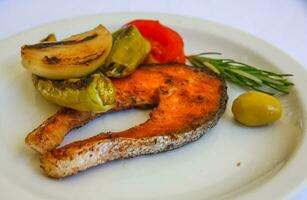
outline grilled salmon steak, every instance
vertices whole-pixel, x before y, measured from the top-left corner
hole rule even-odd
[[[198,69],[181,64],[165,64],[161,65],[148,65],[139,67],[134,73],[124,78],[112,80],[116,90],[116,96],[117,106],[111,111],[117,111],[137,107],[141,108],[152,107],[154,108],[150,115],[150,118],[144,123],[121,132],[101,133],[93,137],[80,141],[74,142],[59,148],[54,148],[60,144],[66,134],[73,128],[83,125],[92,119],[100,115],[87,112],[74,111],[65,108],[49,118],[40,126],[28,135],[26,139],[26,143],[43,154],[41,156],[41,166],[47,175],[51,177],[58,178],[69,176],[91,167],[114,160],[133,157],[141,155],[157,153],[174,149],[197,139],[204,134],[207,130],[215,125],[225,109],[227,101],[226,85],[223,79],[209,70],[203,69]]]

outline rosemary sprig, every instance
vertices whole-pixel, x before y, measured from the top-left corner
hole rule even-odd
[[[272,72],[264,70],[259,69],[250,65],[239,62],[232,59],[220,59],[207,57],[207,55],[221,55],[221,53],[211,52],[207,52],[194,55],[187,56],[187,58],[193,66],[202,68],[205,67],[209,68],[216,73],[221,75],[227,80],[232,82],[242,87],[259,91],[274,95],[277,92],[288,94],[291,88],[294,84],[287,79],[288,76],[293,76],[290,74],[279,74]]]

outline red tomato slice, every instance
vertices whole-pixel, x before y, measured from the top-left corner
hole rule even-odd
[[[175,31],[159,23],[159,21],[151,20],[135,20],[126,24],[128,25],[132,25],[136,26],[142,35],[150,42],[152,46],[151,55],[154,59],[160,63],[177,62],[181,63],[185,63],[184,44],[183,40],[179,34]]]

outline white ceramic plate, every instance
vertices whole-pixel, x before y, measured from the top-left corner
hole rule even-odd
[[[202,199],[278,199],[290,197],[297,188],[302,185],[307,175],[307,142],[305,137],[306,131],[306,107],[302,102],[307,102],[305,77],[307,72],[292,59],[274,47],[254,37],[235,29],[211,22],[185,17],[161,14],[123,13],[121,14],[104,14],[61,21],[42,26],[11,37],[0,42],[0,156],[0,191],[2,199],[65,199],[69,200],[86,199],[126,199],[130,200],[157,199],[197,200]],[[159,19],[162,23],[175,29],[184,37],[186,54],[208,51],[222,52],[224,57],[232,58],[274,71],[294,74],[293,80],[296,85],[291,94],[280,98],[284,108],[284,114],[281,120],[270,126],[258,128],[249,128],[241,126],[234,122],[230,109],[233,99],[244,90],[229,84],[229,98],[228,108],[218,125],[197,141],[176,150],[160,154],[113,162],[96,167],[69,178],[58,180],[47,178],[39,168],[39,156],[24,145],[24,139],[27,133],[37,126],[59,108],[44,100],[33,88],[30,74],[20,65],[20,47],[24,44],[36,42],[52,31],[60,38],[90,29],[101,23],[111,30],[115,30],[130,20],[139,18]],[[102,131],[123,130],[140,123],[148,118],[148,112],[135,110],[106,115],[73,132],[65,139],[64,143],[88,137]]]

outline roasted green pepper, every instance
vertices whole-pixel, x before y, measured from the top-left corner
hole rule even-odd
[[[78,78],[63,80],[50,80],[34,75],[32,79],[35,87],[42,95],[44,97],[48,100],[59,105],[82,111],[101,112],[105,112],[113,108],[116,102],[115,97],[115,89],[110,79],[105,76],[101,73],[95,73],[82,78]]]
[[[135,26],[130,26],[130,25],[123,28],[113,33],[113,46],[111,51],[105,63],[101,68],[102,72],[109,77],[115,77],[117,78],[129,75],[131,73],[135,70],[137,66],[141,64],[148,55],[151,49],[150,43],[145,39],[143,37]]]

